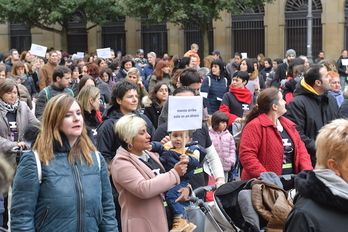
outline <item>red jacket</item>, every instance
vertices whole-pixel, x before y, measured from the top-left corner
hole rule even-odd
[[[243,180],[254,178],[258,178],[262,172],[275,172],[278,176],[282,174],[283,155],[284,151],[281,135],[277,128],[266,114],[261,114],[247,124],[244,128],[240,142],[239,155],[241,163],[243,167],[241,178]],[[295,124],[291,121],[284,117],[280,117],[279,120],[285,130],[286,130],[293,142],[294,150],[294,174],[296,174],[303,170],[311,170],[313,169],[311,164],[310,157],[303,142],[302,141],[298,132],[295,127]]]

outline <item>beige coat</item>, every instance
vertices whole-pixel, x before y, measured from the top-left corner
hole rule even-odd
[[[25,102],[21,101],[19,101],[18,110],[17,109],[16,119],[18,134],[18,140],[22,142],[22,138],[25,127],[29,125],[36,125],[40,124],[39,120],[36,118]],[[10,129],[7,117],[6,116],[7,112],[4,108],[0,107],[0,147],[1,151],[5,153],[7,156],[11,155],[11,149],[16,146],[16,143],[11,141],[10,138]]]
[[[180,179],[178,173],[173,169],[166,173],[155,176],[151,169],[140,160],[123,149],[118,149],[115,157],[112,163],[111,170],[114,184],[119,193],[119,202],[121,207],[122,231],[125,232],[133,232],[137,231],[146,232],[168,232],[168,228],[165,210],[163,204],[163,199],[161,194],[180,183]],[[149,152],[150,157],[162,166],[158,158],[158,154]]]

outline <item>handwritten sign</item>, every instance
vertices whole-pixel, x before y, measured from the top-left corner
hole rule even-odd
[[[248,58],[247,53],[241,53],[242,57],[242,59],[244,59]]]
[[[105,59],[113,57],[111,55],[111,51],[110,47],[108,48],[97,49],[97,54],[98,58],[105,58]]]
[[[35,56],[45,57],[47,49],[47,47],[39,45],[33,43],[31,44],[30,53],[32,55],[37,55]]]
[[[169,96],[168,103],[168,131],[176,131],[191,130],[198,129],[202,127],[203,107],[203,98],[200,96]]]
[[[76,57],[80,59],[80,58],[84,58],[84,52],[77,52],[76,55]]]
[[[341,59],[342,63],[342,65],[347,66],[348,66],[348,59]]]

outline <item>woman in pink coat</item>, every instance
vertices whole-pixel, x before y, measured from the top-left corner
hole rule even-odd
[[[163,193],[180,183],[180,177],[186,173],[188,159],[186,155],[181,156],[181,160],[169,171],[165,172],[163,167],[158,158],[158,153],[147,152],[151,149],[150,140],[150,136],[146,130],[146,122],[141,118],[133,114],[128,114],[119,119],[115,125],[115,131],[121,144],[112,163],[111,172],[115,186],[119,194],[119,201],[121,208],[122,232],[132,232],[136,231],[149,232],[168,232],[168,227],[166,213],[163,202],[165,201]],[[188,192],[187,190],[186,195],[182,194],[179,200],[187,198]]]
[[[312,168],[310,157],[293,122],[282,116],[286,111],[285,103],[279,90],[273,87],[262,91],[258,97],[257,102],[252,108],[246,116],[245,126],[242,132],[242,136],[240,141],[239,154],[241,163],[243,168],[241,178],[243,180],[254,178],[258,178],[262,172],[273,172],[279,175],[292,174],[296,174],[303,170],[311,170]]]

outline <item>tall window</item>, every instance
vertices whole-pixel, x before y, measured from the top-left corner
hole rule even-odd
[[[115,53],[120,50],[121,52],[122,50],[122,54],[126,54],[126,41],[125,22],[125,18],[124,18],[114,22],[113,22],[102,27],[102,47],[109,47],[112,49],[114,49]]]
[[[285,12],[285,50],[291,48],[295,50],[298,55],[307,55],[307,20],[306,18],[308,10],[308,0],[288,0],[286,5]],[[319,51],[322,50],[322,25],[321,20],[322,6],[320,0],[312,0],[313,29],[312,30],[312,54],[318,54]]]
[[[81,11],[77,11],[73,17],[69,20],[68,25],[68,53],[71,54],[78,52],[87,52],[88,50],[88,40],[87,36],[86,23],[84,19],[86,18],[85,14]]]
[[[19,52],[20,53],[25,50],[29,50],[31,46],[32,40],[31,33],[30,29],[26,26],[24,25],[11,23],[10,26],[10,49],[12,48],[16,48]]]
[[[243,13],[239,15],[232,15],[232,55],[236,52],[246,52],[249,58],[256,58],[259,53],[265,54],[265,41],[264,18],[264,7],[256,7],[253,9],[244,7],[243,5],[239,4],[239,8]]]
[[[166,22],[164,21],[155,25],[148,26],[146,19],[142,19],[141,24],[142,49],[143,48],[146,54],[147,53],[152,51],[156,53],[157,57],[161,58],[162,57],[164,53],[168,53],[168,44],[167,31]]]
[[[203,61],[204,57],[203,42],[202,33],[201,35],[200,29],[198,25],[187,25],[184,29],[184,46],[185,52],[189,50],[190,50],[191,44],[196,43],[199,47],[198,54],[201,58],[201,62],[200,66],[204,67],[204,63]],[[212,22],[207,22],[209,30],[208,33],[208,38],[209,48],[208,54],[212,54],[211,53],[214,49],[214,35],[213,31]]]

